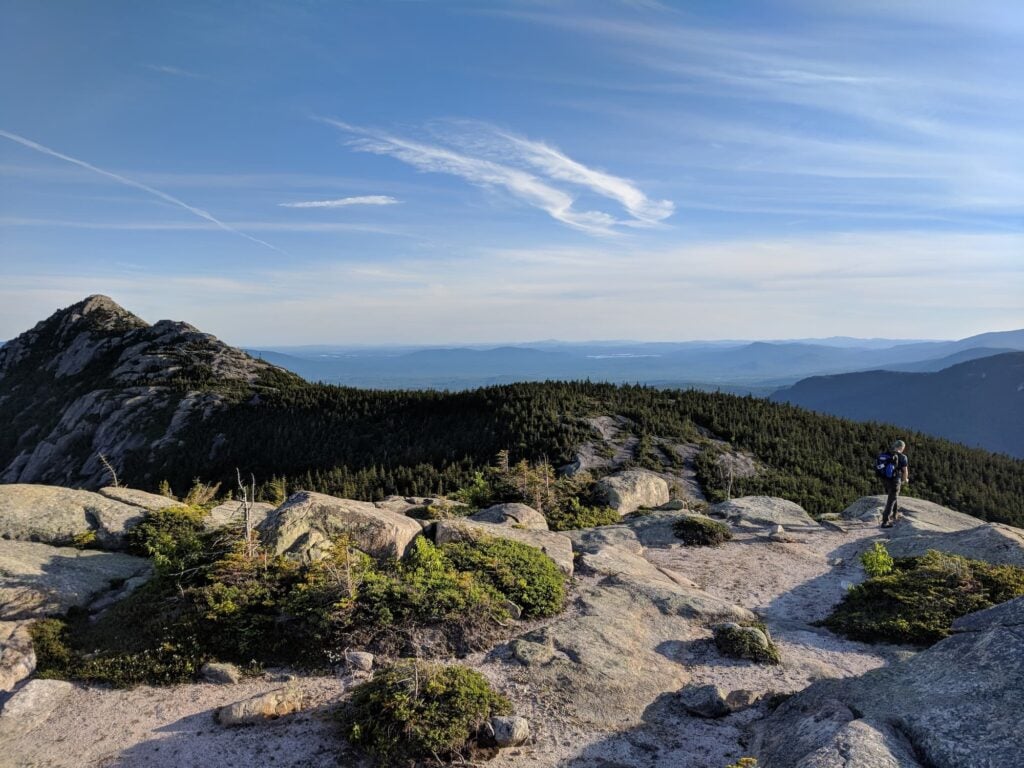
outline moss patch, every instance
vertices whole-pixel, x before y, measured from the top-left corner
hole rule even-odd
[[[891,573],[874,577],[850,590],[830,616],[820,624],[851,639],[871,642],[879,641],[922,645],[930,645],[949,635],[953,621],[961,616],[984,609],[1024,594],[1024,568],[1008,565],[996,565],[936,551],[929,551],[922,558],[896,558]]]
[[[732,539],[732,533],[729,527],[725,524],[709,518],[698,516],[685,516],[676,521],[673,527],[674,534],[687,546],[717,546]]]
[[[393,766],[424,761],[442,760],[467,756],[482,725],[492,716],[511,713],[511,702],[494,690],[482,675],[465,667],[436,665],[415,661],[406,661],[378,670],[372,680],[354,688],[351,700],[342,717],[349,740],[363,748],[376,759],[379,765]]]

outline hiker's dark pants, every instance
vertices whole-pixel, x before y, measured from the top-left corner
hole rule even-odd
[[[886,478],[884,481],[887,498],[886,505],[883,512],[882,523],[885,524],[890,521],[890,514],[894,522],[899,511],[899,505],[898,498],[901,486],[901,478]]]

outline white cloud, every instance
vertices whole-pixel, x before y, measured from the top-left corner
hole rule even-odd
[[[670,216],[674,207],[670,201],[651,201],[629,180],[587,167],[548,145],[501,132],[488,126],[480,127],[481,134],[463,141],[454,132],[447,137],[448,143],[460,143],[458,150],[445,146],[430,144],[356,126],[336,120],[323,120],[344,131],[362,137],[350,141],[351,146],[361,151],[391,156],[424,171],[450,174],[482,187],[501,188],[528,204],[540,209],[558,221],[591,234],[613,235],[617,226],[649,225]],[[576,209],[576,197],[552,182],[564,182],[579,185],[621,204],[630,215],[629,219],[619,219],[605,211]],[[521,166],[541,171],[546,178],[539,177]]]
[[[294,208],[336,208],[357,205],[373,205],[377,206],[398,204],[402,202],[393,197],[385,195],[363,195],[329,200],[280,203],[279,207]]]
[[[112,172],[100,168],[83,161],[64,154],[16,134],[0,130],[0,136],[40,153],[62,160],[113,180],[121,184],[138,189],[183,209],[223,230],[280,253],[285,253],[281,249],[267,242],[254,237],[227,224],[205,211],[157,189]]]
[[[263,344],[334,343],[424,343],[521,341],[533,338],[682,340],[700,338],[789,338],[836,335],[958,338],[985,331],[1020,327],[1024,277],[1019,256],[1024,246],[1022,235],[875,232],[768,239],[736,239],[652,250],[623,240],[566,249],[479,250],[460,256],[408,256],[383,262],[377,257],[301,265],[184,276],[112,269],[107,276],[83,266],[70,266],[59,276],[26,268],[9,269],[0,288],[0,339],[19,333],[41,317],[92,292],[107,293],[148,320],[169,316],[188,321],[233,343]]]

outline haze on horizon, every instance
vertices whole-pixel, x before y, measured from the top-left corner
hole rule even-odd
[[[1024,81],[1024,7],[1014,2],[815,3],[797,0],[744,4],[643,2],[549,4],[521,1],[297,5],[293,3],[53,4],[0,0],[0,340],[89,294],[104,293],[147,320],[183,319],[236,345],[507,343],[535,339],[660,341],[858,337],[953,339],[1024,326]]]

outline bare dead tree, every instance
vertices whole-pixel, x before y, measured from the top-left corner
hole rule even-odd
[[[112,478],[112,483],[114,488],[120,487],[118,476],[114,468],[104,455],[101,452],[98,456],[100,461],[104,468],[108,471]]]
[[[733,464],[723,455],[719,460],[719,472],[721,480],[725,490],[726,500],[731,500],[731,496],[734,479]]]
[[[241,495],[241,508],[243,512],[245,533],[245,549],[247,558],[253,558],[255,555],[255,545],[253,537],[253,508],[255,497],[255,479],[254,474],[251,474],[251,484],[248,488],[243,481],[241,475],[240,471],[236,466],[236,474],[239,491]]]

